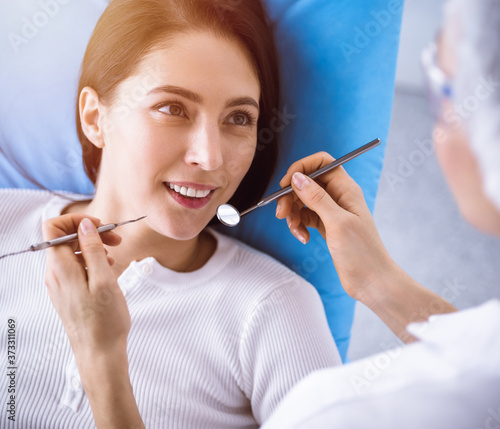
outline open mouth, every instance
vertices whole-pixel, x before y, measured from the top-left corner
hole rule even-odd
[[[176,185],[169,183],[163,182],[166,188],[175,201],[184,207],[195,209],[203,208],[210,200],[215,190],[204,190],[196,189],[189,187]]]
[[[203,190],[195,189],[188,187],[176,185],[169,183],[168,186],[177,193],[185,197],[192,198],[204,198],[212,191],[208,190]]]

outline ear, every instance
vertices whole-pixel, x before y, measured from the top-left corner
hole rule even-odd
[[[79,111],[82,129],[89,141],[93,143],[97,147],[102,149],[105,145],[104,140],[104,135],[102,125],[102,118],[100,117],[103,114],[102,107],[99,102],[99,98],[97,93],[92,87],[84,87],[81,92],[79,98]]]

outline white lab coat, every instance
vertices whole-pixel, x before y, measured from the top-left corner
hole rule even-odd
[[[261,429],[313,429],[322,428],[359,429],[363,428],[386,429],[500,429],[500,300],[492,300],[478,307],[459,312],[431,317],[428,322],[410,324],[407,330],[421,341],[339,367],[315,372],[304,379],[293,388]]]

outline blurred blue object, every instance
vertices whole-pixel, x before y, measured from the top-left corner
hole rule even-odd
[[[283,88],[283,108],[277,113],[274,129],[261,130],[261,141],[272,133],[281,133],[282,144],[278,170],[267,192],[279,189],[278,181],[294,161],[318,151],[326,151],[338,158],[378,136],[382,141],[382,145],[345,165],[346,170],[361,185],[369,207],[373,211],[390,122],[402,12],[404,0],[264,0],[274,25],[281,59]],[[0,39],[0,172],[0,187],[38,188],[35,184],[22,177],[16,163],[37,182],[50,190],[63,190],[81,193],[93,193],[94,189],[83,170],[74,119],[79,68],[90,35],[107,2],[103,0],[89,0],[82,2],[26,0],[22,2],[4,2],[0,4],[0,25],[6,36]],[[275,203],[248,215],[237,229],[219,228],[223,232],[233,235],[280,260],[313,284],[321,295],[330,327],[343,360],[346,360],[354,311],[354,301],[343,291],[326,246],[319,234],[313,233],[309,244],[304,246],[291,236],[284,222],[275,218]]]

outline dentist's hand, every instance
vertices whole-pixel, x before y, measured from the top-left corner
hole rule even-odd
[[[126,301],[119,287],[111,266],[114,261],[107,257],[107,252],[103,245],[115,246],[121,243],[121,237],[110,230],[100,235],[95,231],[100,224],[99,219],[81,214],[68,214],[46,221],[43,225],[43,234],[45,241],[73,233],[78,229],[78,242],[56,246],[47,249],[47,268],[45,280],[51,300],[63,324],[70,341],[83,385],[93,413],[96,428],[125,427],[144,428],[130,382],[127,351],[127,339],[131,326],[131,320]],[[82,255],[73,253],[79,248]]]
[[[43,236],[46,241],[73,233],[78,230],[78,240],[68,244],[56,246],[47,249],[47,270],[45,276],[45,282],[52,302],[63,324],[70,341],[76,359],[82,363],[95,353],[103,356],[109,353],[126,352],[126,342],[131,323],[127,305],[111,267],[114,261],[108,257],[103,244],[115,246],[121,242],[121,237],[111,231],[99,235],[95,228],[101,224],[99,219],[81,214],[68,214],[47,220],[43,225]],[[90,219],[86,229],[84,218]],[[79,248],[82,255],[74,255]]]
[[[282,187],[292,184],[294,192],[279,199],[276,216],[281,219],[286,217],[290,230],[294,236],[305,244],[309,241],[310,236],[307,227],[316,228],[326,241],[340,280],[346,292],[352,297],[359,300],[364,291],[392,271],[399,269],[386,250],[381,240],[370,212],[367,206],[360,186],[350,177],[342,166],[338,167],[316,179],[317,183],[300,173],[308,174],[332,162],[334,158],[327,153],[321,152],[302,159],[294,163],[280,182]]]

